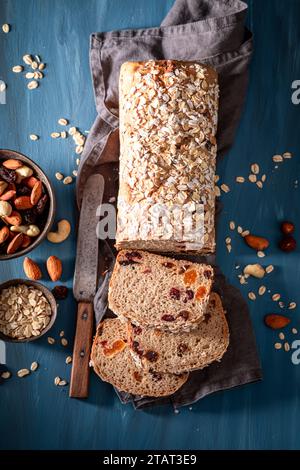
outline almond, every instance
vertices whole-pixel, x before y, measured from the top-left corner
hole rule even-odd
[[[8,227],[4,226],[0,231],[0,244],[4,243],[7,239],[9,236],[9,231]]]
[[[19,212],[15,211],[12,211],[10,216],[7,216],[3,217],[3,219],[6,223],[10,225],[17,226],[21,225],[22,221],[22,218]]]
[[[38,179],[33,176],[29,176],[31,177],[27,177],[22,180],[22,184],[23,182],[28,188],[33,189],[34,185],[38,182]]]
[[[27,257],[25,257],[23,264],[23,268],[25,273],[27,277],[28,278],[32,280],[38,280],[42,278],[42,274],[40,269],[36,262],[35,262],[31,259]]]
[[[16,209],[21,210],[31,209],[33,206],[31,202],[30,196],[20,196],[15,199],[14,204],[16,208]]]
[[[31,193],[30,198],[31,203],[33,206],[36,205],[42,195],[42,183],[41,181],[37,181],[34,186]]]
[[[16,191],[14,190],[11,190],[7,191],[3,194],[0,196],[0,200],[7,201],[11,199],[16,195]]]
[[[24,234],[20,233],[14,237],[9,244],[7,248],[7,254],[12,254],[16,252],[21,246],[23,241],[23,235]]]
[[[23,234],[23,241],[21,247],[23,248],[27,248],[30,244],[32,240],[31,237],[27,236],[29,235]]]
[[[244,237],[244,239],[248,246],[256,250],[257,251],[262,251],[269,247],[269,241],[265,238],[258,236],[252,235],[248,235]]]
[[[4,181],[1,181],[0,179],[0,195],[2,195],[6,189],[8,185],[8,183]]]
[[[54,282],[59,280],[62,274],[62,263],[60,259],[55,256],[50,256],[47,260],[46,266],[50,279]]]
[[[291,321],[288,317],[282,315],[274,314],[269,314],[264,317],[264,322],[267,327],[274,329],[281,329],[288,325]]]
[[[23,164],[21,161],[14,159],[9,159],[5,161],[4,160],[3,165],[5,168],[14,170],[19,168],[24,165]]]

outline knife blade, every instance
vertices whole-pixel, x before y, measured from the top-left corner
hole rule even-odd
[[[70,389],[69,396],[76,398],[85,398],[88,396],[89,378],[89,360],[92,341],[94,317],[93,306],[93,299],[96,292],[98,272],[98,249],[99,241],[97,237],[96,229],[99,218],[97,215],[97,208],[102,202],[104,190],[104,177],[98,173],[89,177],[85,185],[83,195],[78,228],[77,247],[73,287],[74,296],[78,303],[76,330],[73,353],[73,358]]]

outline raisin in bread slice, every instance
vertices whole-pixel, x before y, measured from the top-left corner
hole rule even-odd
[[[123,322],[117,318],[104,320],[99,326],[94,340],[91,355],[91,364],[98,375],[105,381],[110,383],[121,391],[137,395],[155,397],[172,395],[187,381],[188,373],[181,374],[159,373],[151,369],[151,367],[146,370],[139,368],[136,364],[128,346],[128,324]]]
[[[208,302],[213,280],[213,269],[210,265],[194,263],[186,260],[178,260],[143,251],[128,251],[124,250],[119,252],[112,275],[109,288],[109,307],[116,314],[129,320],[136,325],[176,332],[184,330],[188,331],[197,325],[204,317]]]
[[[129,325],[130,346],[136,362],[138,361],[144,370],[151,369],[156,371],[163,372],[181,373],[188,370],[202,369],[215,361],[219,361],[226,351],[229,343],[229,332],[228,327],[220,297],[215,293],[211,293],[208,307],[206,312],[204,321],[199,324],[197,328],[188,333],[186,332],[176,334],[155,329],[144,328],[137,326]]]

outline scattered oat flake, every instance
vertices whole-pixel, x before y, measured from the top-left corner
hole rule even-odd
[[[268,274],[270,273],[274,270],[274,266],[272,265],[268,265],[265,270]]]
[[[255,183],[257,180],[257,176],[254,174],[250,174],[248,177],[249,181],[253,183]]]
[[[257,175],[258,174],[259,174],[260,169],[258,164],[256,163],[255,163],[251,165],[251,171],[252,173]]]
[[[285,305],[283,301],[279,301],[279,303],[278,304],[281,309],[282,309],[286,306]]]
[[[290,346],[288,342],[285,342],[284,345],[284,349],[286,352],[290,351]]]
[[[67,185],[72,183],[73,182],[73,178],[70,176],[68,176],[63,179],[63,184]]]
[[[266,178],[266,174],[263,174],[261,178],[261,181],[264,183],[265,182],[267,177]]]
[[[31,65],[32,69],[36,70],[37,68],[38,70],[38,63],[36,61],[32,61]]]
[[[297,305],[296,302],[290,302],[288,305],[288,309],[295,309]]]
[[[215,189],[215,196],[218,197],[221,195],[220,189],[216,184]]]
[[[228,244],[232,243],[231,242],[231,238],[229,237],[228,237],[225,239],[225,243]]]
[[[59,134],[61,134],[61,138],[64,139],[68,138],[67,137],[67,132],[65,131],[63,131]]]
[[[67,365],[68,364],[72,363],[72,356],[67,356],[65,361]]]
[[[31,65],[31,64],[33,60],[30,54],[27,54],[23,56],[23,60],[25,64],[30,65]]]
[[[299,331],[295,328],[292,328],[292,332],[293,334],[297,334],[298,332]]]
[[[237,176],[239,177],[236,177],[236,182],[239,183],[244,183],[245,182],[245,178],[241,176]]]
[[[23,70],[24,69],[23,66],[19,65],[14,66],[12,67],[12,71],[15,73],[21,73]]]
[[[109,203],[113,203],[117,200],[116,199],[114,196],[109,198]]]
[[[25,76],[27,79],[33,79],[35,75],[33,72],[27,72]]]
[[[7,87],[5,83],[3,82],[1,82],[0,85],[0,92],[4,92],[5,91]]]
[[[229,227],[231,230],[235,230],[235,222],[234,221],[230,221],[229,226]]]
[[[58,386],[65,386],[69,383],[65,380],[60,380],[60,383],[59,381]]]
[[[29,140],[35,141],[39,140],[39,136],[35,134],[30,134],[29,138],[31,139]]]
[[[258,257],[261,258],[265,257],[265,253],[262,251],[258,251],[257,254]]]
[[[284,159],[291,159],[292,158],[292,154],[289,152],[284,152],[286,153],[282,153],[284,154],[282,155]]]
[[[20,369],[17,373],[18,377],[22,378],[30,374],[30,371],[27,369]]]
[[[27,88],[31,90],[36,89],[39,85],[37,81],[33,80],[29,82],[27,86]]]
[[[237,227],[237,232],[240,234],[242,234],[243,230],[244,229],[240,226]]]
[[[60,337],[64,337],[65,333],[63,330],[61,331],[60,331],[59,335]]]
[[[246,280],[244,276],[240,276],[240,284],[247,284]]]
[[[77,170],[73,170],[72,173],[74,177],[77,177],[78,173],[78,171]]]
[[[232,248],[231,244],[226,244],[226,246],[228,253],[230,253],[232,249]]]
[[[61,380],[61,379],[58,375],[56,378],[55,376],[54,383],[57,387],[58,386]]]
[[[254,292],[250,292],[249,291],[248,296],[249,299],[254,301],[255,299],[256,301],[256,296]]]
[[[70,132],[68,133],[72,136],[77,132],[77,128],[75,127],[70,127],[68,132]]]
[[[76,164],[78,167],[80,163],[80,159],[78,157],[76,160]]]
[[[35,371],[37,370],[39,366],[38,362],[34,361],[31,365],[30,369],[32,370],[30,371]]]
[[[230,190],[229,186],[223,183],[221,186],[221,190],[226,193],[228,193]]]
[[[2,27],[2,31],[6,34],[10,32],[10,25],[6,23],[7,24],[3,24]]]
[[[62,338],[61,341],[62,346],[66,347],[68,344],[68,342],[66,338]]]
[[[63,180],[64,178],[63,174],[59,172],[56,172],[55,175],[56,179],[59,180]]]
[[[47,340],[49,344],[53,345],[55,343],[55,339],[52,337],[48,337]]]
[[[67,126],[68,124],[68,120],[64,118],[60,118],[58,121],[58,124],[62,126]]]
[[[272,157],[273,162],[274,162],[278,163],[283,161],[283,159],[282,155],[277,154]]]
[[[263,184],[262,181],[257,181],[256,184],[258,188],[262,189],[263,188]]]
[[[284,340],[285,338],[285,336],[283,332],[280,332],[279,335],[278,334],[280,340]]]
[[[265,294],[266,290],[266,286],[263,285],[259,287],[258,293],[260,296]]]
[[[40,63],[38,69],[41,70],[45,70],[43,69],[47,66],[43,63]]]
[[[220,176],[216,174],[214,177],[214,182],[217,183],[219,181],[220,177]]]
[[[274,345],[275,349],[279,350],[280,349],[282,348],[282,344],[278,342],[277,341]]]
[[[279,293],[274,294],[272,296],[272,300],[275,301],[279,301],[279,300],[281,297]]]
[[[51,136],[51,138],[55,139],[59,138],[61,134],[58,132],[52,132],[50,136]]]
[[[1,378],[3,379],[7,379],[11,378],[11,372],[7,371],[5,371],[1,373]]]
[[[250,231],[248,230],[244,230],[241,234],[242,237],[244,237],[250,234]]]
[[[75,153],[77,154],[81,154],[83,151],[83,147],[82,145],[78,145],[77,147],[76,145]]]

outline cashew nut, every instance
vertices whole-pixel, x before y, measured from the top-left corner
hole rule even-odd
[[[40,233],[40,228],[35,225],[18,225],[20,226],[13,225],[15,226],[11,226],[10,229],[12,232],[16,232],[23,233],[30,237],[35,237],[39,235]]]
[[[31,168],[24,165],[14,171],[16,171],[16,172],[22,179],[31,176],[33,174],[33,170]]]
[[[49,232],[47,236],[48,241],[52,242],[53,243],[60,243],[66,240],[68,237],[71,231],[71,226],[69,222],[67,220],[63,219],[57,223],[57,231],[55,232]]]
[[[244,274],[246,275],[250,275],[257,278],[263,278],[265,273],[265,271],[263,267],[259,264],[250,264],[244,267]]]
[[[5,201],[0,201],[0,217],[10,216],[12,211],[12,207],[9,202]]]

